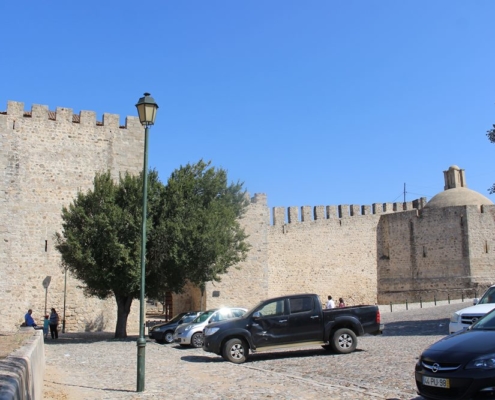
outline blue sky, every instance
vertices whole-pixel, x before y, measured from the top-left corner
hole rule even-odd
[[[202,158],[228,171],[230,181],[243,181],[250,194],[267,193],[269,206],[362,204],[402,201],[405,183],[408,201],[424,196],[429,199],[444,188],[443,171],[454,164],[466,170],[467,186],[493,199],[486,190],[495,182],[494,148],[485,135],[495,121],[494,1],[416,0],[335,0],[291,1],[199,0],[169,1],[87,0],[83,2],[55,1],[0,2],[2,46],[0,93],[0,111],[6,110],[8,100],[24,102],[26,111],[34,104],[72,108],[76,114],[83,110],[95,110],[100,121],[104,112],[120,114],[122,124],[126,115],[137,115],[135,104],[145,91],[150,92],[160,106],[155,126],[150,131],[149,161],[164,182],[174,169]]]

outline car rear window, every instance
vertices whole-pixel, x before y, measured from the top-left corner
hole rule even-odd
[[[308,296],[308,297],[289,298],[290,306],[290,310],[291,314],[294,313],[305,312],[313,310],[314,306],[313,302],[313,298]]]

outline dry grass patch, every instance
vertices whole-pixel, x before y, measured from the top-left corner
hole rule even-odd
[[[24,332],[18,331],[20,332],[4,334],[0,334],[0,360],[3,359],[19,348],[33,335],[34,331],[30,331]]]

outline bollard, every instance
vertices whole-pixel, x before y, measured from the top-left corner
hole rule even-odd
[[[392,302],[390,302],[390,312],[392,312]]]
[[[448,292],[448,304],[450,304],[450,295]]]
[[[464,294],[462,291],[461,296],[462,302],[464,302]]]
[[[436,306],[437,305],[436,296],[435,294],[434,296],[434,305]]]
[[[406,310],[408,310],[408,301],[406,298]]]
[[[422,299],[420,296],[420,308],[422,308]]]

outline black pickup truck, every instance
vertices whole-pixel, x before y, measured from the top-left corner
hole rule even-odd
[[[298,294],[269,299],[261,302],[243,316],[239,318],[213,323],[206,326],[203,332],[204,336],[203,350],[220,355],[225,359],[234,363],[243,363],[247,358],[250,352],[258,352],[270,349],[297,346],[321,344],[325,349],[340,353],[349,353],[355,350],[357,343],[357,337],[366,334],[376,335],[382,333],[383,327],[380,323],[380,315],[378,306],[364,305],[349,307],[329,309],[322,309],[318,294]]]

